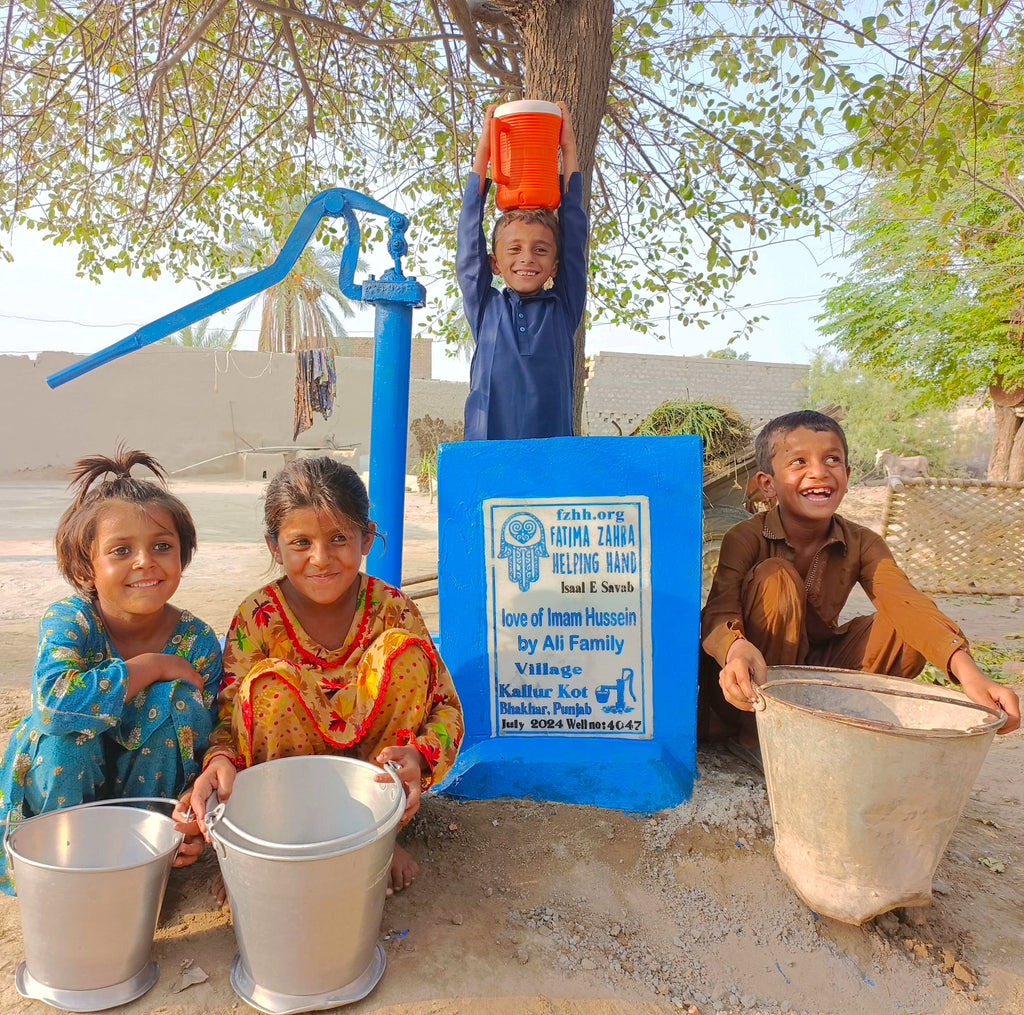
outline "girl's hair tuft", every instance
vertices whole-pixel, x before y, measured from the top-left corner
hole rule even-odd
[[[74,492],[72,502],[62,515],[55,536],[57,564],[61,575],[80,592],[94,596],[92,558],[98,519],[105,505],[112,502],[130,503],[143,508],[152,505],[165,509],[170,515],[179,538],[181,563],[183,570],[191,560],[197,545],[195,526],[187,507],[165,487],[166,471],[149,453],[128,448],[123,442],[119,442],[112,456],[94,455],[84,457],[75,462],[70,472],[69,488]],[[142,466],[154,474],[156,480],[134,478],[130,473],[134,466]]]
[[[132,480],[131,469],[137,465],[147,468],[155,475],[162,484],[166,481],[166,471],[152,456],[144,451],[129,449],[123,441],[118,443],[112,456],[94,455],[84,457],[75,462],[70,472],[68,488],[76,491],[71,507],[80,506],[88,496],[90,489],[95,482],[105,476],[111,475],[115,478],[107,483],[117,483],[140,482]]]

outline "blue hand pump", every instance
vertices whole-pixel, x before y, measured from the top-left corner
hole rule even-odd
[[[125,338],[47,377],[47,383],[52,389],[254,295],[281,281],[290,271],[323,217],[344,217],[348,228],[339,271],[339,287],[346,297],[375,305],[375,318],[369,490],[372,514],[387,540],[376,540],[366,562],[369,571],[391,584],[400,585],[401,578],[412,310],[425,304],[425,288],[413,277],[405,277],[400,263],[408,248],[405,236],[408,219],[371,198],[347,189],[331,188],[315,196],[304,209],[272,265],[155,320]],[[356,210],[386,217],[390,230],[388,251],[395,264],[378,279],[371,275],[360,285],[353,281],[359,255],[361,237]]]

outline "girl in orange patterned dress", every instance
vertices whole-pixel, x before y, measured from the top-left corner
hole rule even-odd
[[[405,822],[418,810],[421,792],[442,778],[454,761],[464,730],[461,706],[454,686],[415,605],[399,590],[359,571],[376,533],[364,484],[352,469],[328,457],[296,459],[270,482],[265,497],[266,541],[275,562],[283,568],[284,576],[258,590],[239,605],[227,635],[219,702],[219,724],[211,736],[202,772],[174,814],[186,832],[196,828],[184,818],[189,804],[204,835],[206,802],[214,789],[222,801],[229,797],[237,770],[268,760],[299,755],[336,754],[395,765],[406,792]],[[409,886],[418,867],[402,846],[396,846],[391,869],[391,890]],[[383,771],[377,781],[389,781]]]

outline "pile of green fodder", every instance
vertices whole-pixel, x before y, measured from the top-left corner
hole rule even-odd
[[[705,467],[712,470],[740,453],[750,450],[752,436],[749,424],[736,409],[729,405],[703,400],[671,400],[661,404],[644,419],[631,435],[662,436],[690,434],[699,436],[703,441]]]

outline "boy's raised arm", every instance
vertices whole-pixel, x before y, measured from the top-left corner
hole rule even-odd
[[[563,185],[565,190],[568,190],[569,180],[572,174],[579,171],[577,148],[575,136],[568,108],[565,102],[561,101],[557,103],[562,115],[559,144],[562,152]]]
[[[490,144],[491,124],[497,104],[490,104],[486,107],[482,129],[471,170],[479,175],[479,194],[484,193],[490,156]]]
[[[488,186],[487,172],[490,149],[490,129],[496,104],[489,104],[485,112],[484,121],[471,171],[477,174],[476,188],[471,174],[467,181],[459,216],[457,230],[456,273],[459,287],[463,297],[463,308],[475,343],[481,312],[492,286],[493,274],[491,268],[483,229],[484,211]]]
[[[588,270],[587,247],[590,227],[583,206],[582,180],[579,173],[575,138],[568,109],[564,102],[557,102],[562,115],[560,142],[562,152],[563,194],[558,213],[560,234],[558,270],[553,283],[564,300],[568,313],[571,330],[575,330],[584,313],[588,288]]]

